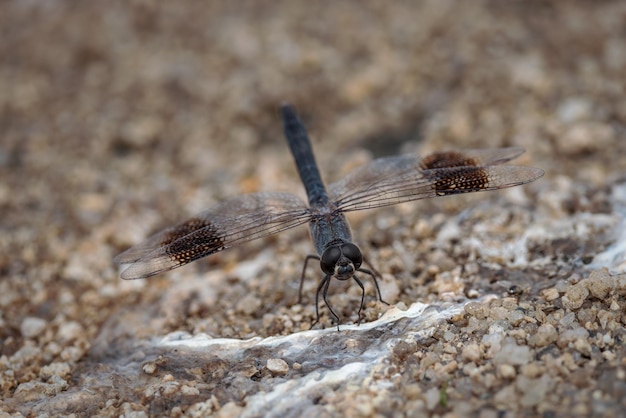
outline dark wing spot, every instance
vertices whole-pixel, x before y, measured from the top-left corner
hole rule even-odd
[[[179,262],[181,265],[214,253],[224,249],[224,237],[219,232],[215,225],[208,221],[197,218],[193,218],[175,227],[162,241],[161,246],[167,246],[166,253],[175,260]]]
[[[425,171],[425,175],[432,181],[432,185],[437,195],[441,196],[480,191],[488,188],[489,184],[489,175],[487,171],[480,167],[473,167],[464,166],[446,169],[442,169],[429,171]]]
[[[161,246],[165,246],[170,244],[175,241],[187,235],[197,231],[205,227],[211,226],[211,223],[205,220],[198,218],[191,218],[185,222],[180,224],[173,228],[165,235],[163,237],[160,244]]]
[[[423,158],[420,162],[420,168],[424,170],[430,169],[454,167],[469,166],[478,166],[479,162],[476,160],[467,156],[462,153],[453,151],[446,151],[434,153]]]

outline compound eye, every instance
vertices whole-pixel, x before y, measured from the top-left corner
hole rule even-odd
[[[362,262],[362,255],[360,250],[355,244],[351,243],[346,243],[341,246],[341,251],[345,257],[349,259],[354,265],[355,269],[357,269],[361,266]]]
[[[335,245],[330,247],[326,249],[322,255],[320,262],[321,267],[322,271],[326,274],[334,274],[334,269],[338,261],[342,254],[342,252],[339,247]]]

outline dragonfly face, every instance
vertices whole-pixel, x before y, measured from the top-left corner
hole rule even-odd
[[[362,255],[360,249],[354,244],[350,242],[332,244],[325,249],[321,257],[320,263],[322,271],[326,274],[330,275],[339,280],[346,280],[352,277],[356,271],[360,268],[363,261]]]

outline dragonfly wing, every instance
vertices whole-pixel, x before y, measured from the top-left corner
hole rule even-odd
[[[422,158],[415,156],[412,157],[420,160],[420,166],[424,169],[428,169],[463,166],[476,166],[499,165],[517,158],[525,152],[524,148],[516,147],[509,147],[505,148],[475,149],[470,149],[459,151],[441,151],[430,154]]]
[[[114,260],[117,264],[128,265],[121,273],[122,279],[135,279],[147,277],[182,266],[190,262],[240,244],[249,241],[277,233],[305,223],[310,220],[310,209],[296,196],[289,193],[256,193],[238,196],[228,200],[176,226],[160,231],[143,242],[118,255]]]
[[[537,168],[499,165],[516,157],[524,151],[519,148],[494,149],[438,152],[425,157],[411,156],[399,156],[378,159],[350,173],[343,179],[330,185],[329,190],[331,198],[340,210],[349,211],[386,206],[421,199],[447,195],[499,189],[516,186],[533,181],[543,175],[543,170]]]

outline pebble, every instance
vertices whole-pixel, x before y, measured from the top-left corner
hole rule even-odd
[[[68,321],[70,322],[66,322],[59,326],[58,336],[59,340],[66,343],[77,339],[84,333],[83,327],[77,322],[73,321]]]
[[[542,324],[537,330],[535,334],[529,336],[528,341],[529,344],[534,347],[543,347],[548,345],[556,341],[558,337],[558,334],[556,329],[553,325],[549,324]]]
[[[589,334],[587,330],[581,327],[577,327],[575,328],[566,330],[559,335],[557,339],[557,345],[562,348],[567,346],[572,343],[578,340],[587,340]]]
[[[26,344],[11,356],[10,360],[15,366],[20,365],[25,365],[29,363],[34,361],[41,353],[41,348],[34,346],[30,344]]]
[[[516,392],[514,385],[509,385],[504,387],[497,392],[494,397],[496,404],[501,407],[506,407],[517,404],[519,396]]]
[[[464,360],[468,360],[477,363],[481,360],[482,356],[481,350],[478,344],[474,343],[470,343],[470,344],[463,348],[461,355]]]
[[[595,297],[602,300],[606,298],[609,293],[615,286],[615,281],[613,277],[611,277],[607,270],[603,268],[603,270],[592,271],[587,281],[587,286],[591,294]]]
[[[516,380],[516,386],[523,394],[521,400],[521,404],[528,407],[535,406],[542,402],[553,384],[552,380],[549,375],[544,375],[536,379],[530,379],[523,375],[520,375]]]
[[[589,291],[586,286],[585,282],[582,281],[577,284],[569,288],[566,292],[562,299],[564,307],[569,310],[576,310],[580,308],[589,295]]]
[[[534,378],[540,376],[543,372],[544,374],[545,370],[543,367],[536,363],[529,363],[527,364],[522,366],[521,369],[521,373],[525,376],[529,378]]]
[[[428,389],[424,394],[424,399],[426,406],[427,410],[431,411],[435,409],[440,403],[441,398],[439,389],[435,387]]]
[[[557,108],[556,116],[564,123],[569,123],[590,117],[592,107],[591,103],[588,99],[580,97],[571,97],[564,100]]]
[[[277,375],[282,375],[286,374],[289,370],[289,366],[288,365],[284,360],[276,358],[272,358],[274,359],[268,359],[267,362],[267,368],[272,374]]]
[[[601,150],[605,147],[610,147],[613,140],[612,128],[606,123],[585,121],[583,122],[576,122],[570,125],[562,132],[559,150],[566,155],[579,154],[585,152]]]
[[[485,304],[477,302],[471,302],[466,304],[464,309],[466,314],[476,317],[478,319],[486,319],[489,314],[489,308]]]
[[[626,275],[613,276],[605,269],[592,271],[588,278],[583,280],[572,286],[568,287],[563,298],[563,305],[566,309],[573,310],[579,309],[585,301],[591,296],[598,299],[603,300],[613,291],[617,291],[619,294],[623,294],[626,287]]]
[[[259,310],[261,306],[261,302],[260,298],[253,294],[252,293],[248,293],[236,303],[236,310],[247,315],[251,315]]]
[[[26,338],[34,338],[41,334],[46,327],[48,323],[43,319],[35,317],[25,317],[20,326],[20,331],[22,335]]]
[[[33,381],[22,383],[18,386],[13,397],[22,402],[30,402],[47,399],[68,388],[68,383],[64,380],[58,377],[51,379],[51,383],[45,383],[37,381]]]
[[[557,289],[553,288],[548,288],[550,289],[546,289],[541,292],[546,301],[550,302],[555,300],[559,298],[560,295]]]
[[[142,367],[142,369],[146,374],[151,375],[155,373],[157,369],[157,366],[155,362],[146,362]]]
[[[197,387],[186,385],[182,385],[181,388],[181,393],[185,396],[197,396],[201,393],[200,392]]]
[[[495,365],[497,366],[505,364],[512,365],[523,365],[529,362],[532,358],[532,354],[531,349],[527,346],[518,346],[514,341],[507,341],[502,347],[500,351],[496,353],[493,359]]]
[[[499,375],[503,378],[508,379],[513,378],[516,376],[516,372],[514,367],[512,365],[508,364],[503,364],[498,367],[498,369]]]
[[[49,364],[42,367],[40,372],[40,376],[44,379],[49,379],[54,376],[64,378],[70,375],[71,368],[69,364],[64,362],[54,362]]]
[[[160,391],[163,396],[172,396],[177,394],[180,390],[181,385],[179,382],[175,381],[164,381],[164,383],[162,383],[160,387]]]

